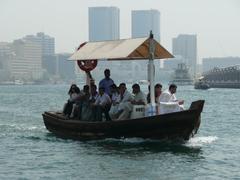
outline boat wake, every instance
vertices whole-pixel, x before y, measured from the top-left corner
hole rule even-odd
[[[187,142],[184,144],[188,147],[201,147],[207,144],[211,144],[212,143],[218,139],[218,137],[214,136],[207,136],[205,137],[196,137],[192,138]]]

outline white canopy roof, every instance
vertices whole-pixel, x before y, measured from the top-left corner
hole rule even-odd
[[[88,42],[82,47],[73,54],[69,59],[72,60],[91,60],[95,59],[102,60],[100,59],[115,60],[127,60],[148,59],[149,57],[149,38],[136,38],[134,39],[126,39],[110,41]],[[171,54],[155,40],[154,39],[155,45],[155,59],[162,59],[175,57]]]

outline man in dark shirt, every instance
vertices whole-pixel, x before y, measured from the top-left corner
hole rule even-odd
[[[110,77],[110,71],[109,69],[105,69],[104,74],[105,76],[106,77],[99,82],[99,87],[104,87],[105,91],[105,94],[106,92],[109,96],[111,95],[110,88],[111,85],[115,83],[114,82]]]

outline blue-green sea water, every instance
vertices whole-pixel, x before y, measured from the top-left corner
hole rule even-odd
[[[43,86],[33,85],[31,86],[0,86],[0,179],[152,179],[240,179],[240,89],[220,89],[196,90],[191,86],[178,87],[177,98],[185,100],[185,107],[189,107],[191,101],[202,99],[206,100],[202,115],[202,122],[198,134],[186,143],[147,140],[134,138],[121,140],[111,139],[84,142],[69,140],[64,140],[56,137],[46,130],[42,120],[42,112],[49,110],[61,110],[63,105],[67,98],[68,85],[47,85]]]

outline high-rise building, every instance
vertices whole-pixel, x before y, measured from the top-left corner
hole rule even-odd
[[[89,7],[89,41],[98,41],[111,40],[115,40],[120,38],[120,34],[119,27],[120,29],[119,20],[119,8],[115,7]]]
[[[132,27],[131,28],[132,38],[147,37],[149,37],[150,33],[151,30],[155,38],[159,43],[160,41],[160,12],[157,10],[151,9],[149,10],[133,10],[131,16],[132,21],[131,25]],[[132,64],[133,68],[133,78],[136,82],[140,79],[145,79],[147,78],[147,74],[141,72],[147,72],[147,63],[149,62],[145,61],[140,62],[135,60]],[[155,65],[157,72],[160,67],[160,61],[155,61]],[[135,75],[138,74],[138,76]]]
[[[47,74],[51,76],[52,75],[56,75],[56,68],[57,68],[56,64],[55,47],[55,40],[54,38],[47,35],[42,32],[39,32],[35,35],[28,35],[23,38],[26,40],[27,40],[41,44],[42,50],[41,56],[42,60],[42,62],[41,67],[46,70]]]
[[[177,37],[172,39],[172,51],[173,55],[177,56],[181,56],[183,60],[183,62],[187,64],[188,67],[189,65],[191,75],[194,76],[196,75],[197,59],[197,36],[195,35],[181,34]]]
[[[132,38],[144,37],[148,37],[150,33],[151,29],[152,31],[155,39],[159,42],[160,42],[160,12],[157,10],[152,9],[150,10],[133,10],[132,13]]]
[[[12,75],[14,79],[35,80],[39,79],[41,78],[43,73],[42,64],[42,47],[40,43],[32,40],[23,38],[24,39],[15,40],[12,44],[12,50],[15,55],[11,63],[11,75]]]
[[[116,40],[120,39],[120,12],[119,8],[115,7],[90,7],[89,10],[89,41],[101,41],[112,40]],[[117,68],[119,64],[119,62],[113,62],[115,63],[108,62],[98,61],[98,64],[96,68],[92,73],[94,78],[98,81],[102,79],[104,75],[103,72],[105,68],[109,68],[112,72],[112,78],[116,78],[115,74],[118,73],[119,68]],[[85,77],[85,73],[82,73],[82,71],[77,71],[79,72],[78,77],[82,76],[83,78],[82,79],[86,78]]]
[[[51,37],[50,36],[45,34],[42,32],[38,32],[36,35],[36,36],[40,41],[42,45],[42,55],[45,56],[51,56],[55,55],[55,38]]]
[[[35,35],[28,35],[24,37],[24,39],[36,42],[41,44],[42,48],[42,56],[46,56],[50,55],[51,56],[55,55],[55,40],[54,38],[49,36],[49,35],[44,34],[43,32],[40,32]]]

